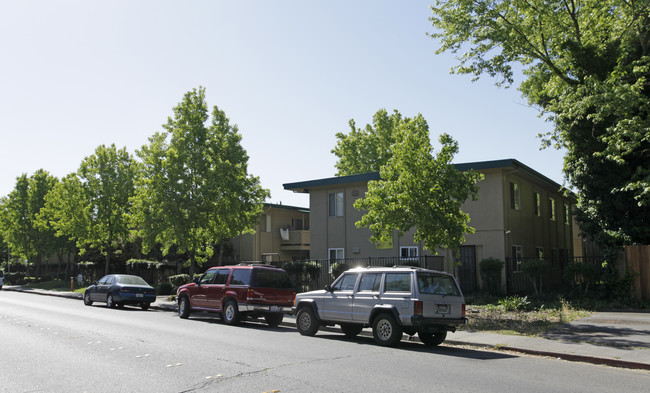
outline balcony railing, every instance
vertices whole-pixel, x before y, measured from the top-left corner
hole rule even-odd
[[[310,230],[288,230],[288,239],[281,238],[280,249],[285,251],[298,250],[309,250],[310,246]]]

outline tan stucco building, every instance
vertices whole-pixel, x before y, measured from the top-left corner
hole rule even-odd
[[[437,250],[446,271],[454,271],[454,261],[461,260],[461,281],[468,285],[478,285],[478,262],[484,258],[493,257],[510,263],[510,269],[519,269],[522,259],[543,257],[557,259],[572,257],[574,253],[574,239],[578,245],[572,224],[572,214],[576,199],[570,194],[566,194],[559,184],[514,159],[456,164],[458,170],[474,169],[484,174],[484,179],[478,183],[480,189],[478,201],[466,201],[461,208],[471,216],[470,225],[477,231],[467,237],[456,259],[448,249]],[[378,172],[356,175],[284,184],[285,189],[310,195],[311,246],[310,250],[311,258],[322,259],[345,259],[391,257],[409,258],[435,254],[414,243],[412,233],[401,237],[394,235],[392,244],[377,245],[369,241],[370,232],[367,228],[359,229],[354,224],[361,219],[361,212],[353,207],[354,200],[364,196],[369,181],[379,179]]]

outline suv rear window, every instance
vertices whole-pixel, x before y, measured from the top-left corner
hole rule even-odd
[[[234,269],[232,273],[232,276],[230,281],[230,285],[244,285],[248,286],[250,283],[251,271],[253,270],[249,269]]]
[[[423,294],[433,294],[451,296],[460,296],[460,293],[456,284],[452,277],[448,276],[422,272],[417,272],[417,279],[419,292]]]
[[[255,287],[268,288],[293,289],[293,286],[289,277],[287,273],[283,270],[279,270],[256,268],[258,269],[253,269],[253,277],[251,285]]]

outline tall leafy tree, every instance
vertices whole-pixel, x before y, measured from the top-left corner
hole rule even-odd
[[[3,202],[3,230],[5,238],[13,253],[35,263],[35,276],[40,277],[40,267],[43,257],[48,257],[53,251],[55,235],[53,229],[37,226],[37,216],[45,204],[46,195],[56,186],[57,179],[41,168],[29,177],[25,174],[18,177],[14,189]]]
[[[131,198],[135,192],[135,181],[138,174],[138,164],[125,148],[117,149],[114,144],[108,147],[101,145],[96,149],[94,154],[84,159],[76,172],[65,177],[47,199],[47,208],[51,223],[59,235],[75,240],[81,254],[89,247],[99,250],[105,258],[105,274],[109,274],[111,257],[115,249],[125,242],[129,235],[129,216],[131,212]]]
[[[335,165],[337,169],[337,176],[342,176],[379,171],[382,165],[386,164],[391,155],[391,147],[396,141],[396,132],[403,119],[400,113],[396,109],[390,116],[385,109],[380,109],[373,117],[373,125],[368,124],[364,129],[357,128],[354,119],[349,120],[350,132],[346,134],[340,132],[336,134],[337,143],[332,152],[339,158]]]
[[[144,165],[144,175],[139,183],[137,196],[133,199],[136,205],[135,224],[143,238],[143,249],[148,250],[158,244],[162,245],[163,253],[167,254],[172,246],[176,246],[178,251],[189,255],[190,274],[194,274],[196,264],[201,264],[214,253],[215,246],[244,232],[251,232],[262,211],[263,202],[269,195],[268,190],[262,188],[258,178],[248,174],[248,157],[241,144],[241,136],[236,125],[231,125],[224,112],[213,106],[211,122],[205,97],[205,89],[201,87],[185,94],[182,101],[173,109],[174,115],[163,126],[165,131],[151,136],[149,144],[138,151]]]
[[[541,114],[554,124],[554,131],[546,136],[544,144],[566,147],[564,170],[567,179],[579,192],[579,218],[583,223],[583,229],[592,235],[600,233],[611,242],[650,244],[650,1],[606,0],[599,1],[559,0],[438,0],[433,8],[432,22],[437,31],[430,35],[442,43],[437,52],[463,52],[453,72],[496,77],[498,86],[513,84],[513,66],[522,66],[525,79],[520,86],[520,90],[529,103],[540,108]]]
[[[396,111],[389,117],[384,109],[374,115],[375,127],[367,125],[360,143],[368,147],[369,154],[383,158],[375,160],[375,166],[346,166],[347,175],[369,170],[379,170],[381,180],[369,182],[367,194],[355,202],[354,207],[365,212],[356,227],[368,227],[372,233],[371,241],[379,242],[391,239],[395,230],[401,237],[406,231],[414,230],[414,241],[423,243],[426,248],[434,252],[439,247],[458,249],[464,241],[464,235],[475,232],[469,225],[469,215],[462,211],[461,204],[469,198],[475,199],[479,196],[477,183],[483,176],[475,171],[459,172],[451,162],[458,149],[458,144],[447,134],[440,135],[441,150],[436,154],[430,141],[428,124],[421,115],[411,118],[404,118]],[[339,163],[351,163],[349,155],[358,155],[361,151],[338,149]],[[339,136],[339,140],[347,141],[340,145],[347,143],[348,139]],[[362,155],[359,162],[364,162]]]

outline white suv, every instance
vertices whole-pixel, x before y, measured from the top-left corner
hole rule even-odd
[[[421,341],[427,345],[436,346],[444,341],[448,331],[454,332],[457,326],[466,324],[464,297],[454,277],[448,273],[420,268],[395,266],[380,268],[356,268],[346,271],[331,285],[322,290],[301,293],[296,296],[295,307],[291,310],[295,313],[297,329],[303,335],[315,335],[321,325],[340,325],[342,332],[349,337],[357,336],[364,327],[372,327],[375,341],[380,345],[393,346],[399,343],[404,332],[411,336],[417,333]]]

